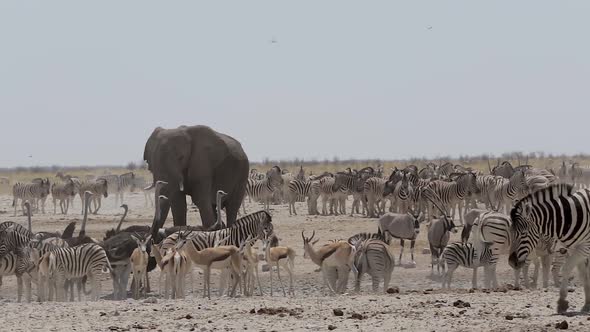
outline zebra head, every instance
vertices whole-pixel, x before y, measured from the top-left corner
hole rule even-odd
[[[509,263],[513,268],[518,269],[524,265],[529,255],[536,247],[540,238],[539,234],[540,230],[538,225],[533,221],[533,209],[529,198],[520,201],[515,205],[511,212],[512,228],[512,239],[509,257]]]
[[[396,167],[392,169],[392,172],[388,180],[385,184],[383,195],[384,197],[393,193],[397,184],[402,178],[403,176],[409,174],[409,169],[399,170]]]

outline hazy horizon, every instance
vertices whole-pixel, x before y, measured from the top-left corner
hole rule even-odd
[[[145,141],[155,127],[173,128],[182,125],[204,124],[239,139],[251,161],[274,159],[392,159],[543,151],[557,155],[590,152],[583,143],[590,118],[590,46],[587,42],[589,1],[528,1],[516,2],[431,1],[405,2],[301,1],[290,3],[261,1],[163,3],[147,1],[85,3],[57,1],[0,2],[0,109],[2,114],[0,168],[45,165],[123,165],[141,160]]]

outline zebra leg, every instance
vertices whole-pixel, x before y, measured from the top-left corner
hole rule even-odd
[[[549,284],[549,273],[552,255],[546,255],[541,258],[541,264],[543,276],[543,288],[548,288]]]
[[[581,279],[582,279],[584,284],[585,302],[583,307],[581,308],[581,312],[586,313],[590,312],[590,267],[588,264],[587,266],[587,261],[578,265],[579,274]]]
[[[54,197],[52,198],[54,209],[54,215],[57,214],[56,211],[56,205],[57,207],[56,202],[56,198]],[[60,203],[60,208],[61,206],[61,201]],[[63,214],[63,211],[62,212]]]
[[[414,254],[415,242],[416,242],[415,240],[411,240],[411,245],[410,249],[411,253],[411,263],[412,265],[416,265],[416,263],[414,259]]]
[[[574,267],[581,263],[586,259],[579,250],[570,250],[572,254],[568,256],[562,270],[563,271],[559,295],[559,298],[557,304],[557,310],[558,314],[562,314],[566,312],[569,306],[569,304],[567,300],[569,279],[570,276]]]
[[[23,283],[22,276],[18,276],[17,274],[17,300],[19,304],[21,302],[22,294]]]
[[[375,293],[377,293],[379,289],[380,278],[376,275],[374,276],[372,276],[372,291]]]
[[[402,257],[404,249],[404,239],[400,239],[400,246],[401,246],[399,258],[399,265],[402,266]]]

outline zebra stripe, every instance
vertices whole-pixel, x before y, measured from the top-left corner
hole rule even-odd
[[[27,245],[33,237],[33,233],[26,228],[17,223],[11,222],[4,222],[0,224],[0,257],[5,256],[8,252],[12,252]]]
[[[96,214],[101,206],[102,197],[108,198],[108,181],[105,179],[97,179],[96,181],[90,182],[84,182],[80,183],[79,196],[82,202],[82,207],[81,214],[84,214],[85,206],[84,192],[88,191],[92,193],[91,202],[94,206],[95,209],[92,213]]]
[[[513,202],[527,194],[528,187],[525,176],[523,171],[519,170],[514,172],[510,179],[504,179],[498,182],[494,190],[493,197],[498,209],[503,205],[505,208],[506,214],[508,214]]]
[[[590,191],[586,189],[574,192],[571,185],[562,184],[553,185],[530,194],[517,202],[511,211],[512,229],[514,233],[514,242],[510,251],[509,262],[512,267],[519,268],[525,264],[528,257],[537,246],[542,236],[560,241],[567,250],[569,255],[562,269],[562,277],[559,298],[557,308],[558,313],[566,312],[569,305],[566,299],[567,295],[568,280],[573,268],[581,264],[580,273],[587,286],[589,281],[588,269],[582,266],[590,256]],[[586,302],[582,308],[582,312],[590,312],[590,287],[585,287]]]

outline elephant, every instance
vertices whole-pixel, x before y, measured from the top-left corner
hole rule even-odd
[[[226,210],[228,228],[236,221],[238,211],[245,194],[249,168],[249,161],[239,141],[229,136],[202,125],[194,126],[181,126],[175,129],[167,129],[156,127],[146,142],[143,157],[153,175],[153,184],[160,180],[169,183],[161,189],[161,194],[169,198],[161,204],[159,219],[155,215],[152,230],[154,232],[163,227],[170,208],[172,211],[174,226],[186,226],[186,216],[187,212],[186,195],[190,195],[200,212],[203,228],[209,229],[214,225],[216,218],[215,196],[218,189],[226,192],[222,205]]]

